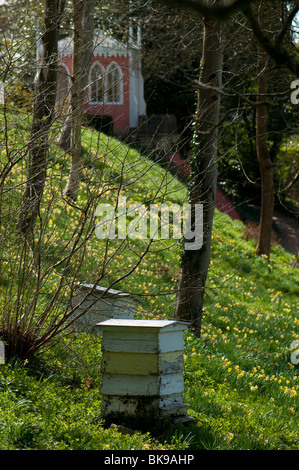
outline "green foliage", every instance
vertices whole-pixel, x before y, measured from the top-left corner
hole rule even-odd
[[[219,175],[218,185],[234,200],[238,201],[249,201],[253,197],[254,203],[258,203],[259,197],[258,181],[260,180],[260,173],[257,155],[256,155],[254,130],[255,122],[248,120],[239,119],[233,122],[227,123],[221,129],[219,133],[219,159],[218,163]]]
[[[26,114],[15,115],[6,112],[1,120],[3,141],[1,153],[0,171],[4,177],[1,198],[2,206],[0,230],[1,234],[2,259],[1,272],[0,332],[8,344],[8,356],[16,354],[24,358],[47,342],[57,324],[68,314],[75,283],[81,281],[94,282],[108,287],[111,283],[118,288],[128,290],[144,296],[143,288],[148,284],[146,277],[142,276],[136,281],[143,253],[157,266],[157,279],[160,264],[157,260],[157,250],[161,259],[166,260],[168,247],[178,252],[178,245],[171,240],[158,241],[149,246],[150,240],[128,239],[99,240],[93,231],[98,220],[95,216],[96,204],[104,202],[115,206],[118,195],[127,197],[127,207],[134,203],[142,203],[147,207],[152,203],[164,202],[184,202],[186,191],[176,179],[133,149],[108,136],[86,129],[81,133],[84,148],[82,177],[79,195],[75,205],[70,204],[62,195],[67,181],[70,163],[66,156],[54,143],[58,125],[53,126],[52,142],[47,171],[48,176],[32,248],[23,243],[15,229],[24,185],[15,182],[25,182],[28,132]],[[141,309],[153,300],[145,296],[146,302],[140,304]],[[10,324],[23,326],[11,329]],[[22,128],[24,132],[17,132]]]
[[[5,91],[6,95],[6,101],[9,107],[12,109],[15,107],[21,110],[28,113],[32,111],[33,101],[33,89],[27,86],[19,79],[15,79],[14,81],[8,84]]]
[[[298,189],[299,187],[298,176],[296,181],[291,185],[299,171],[298,152],[299,148],[299,144],[298,139],[296,135],[292,135],[289,139],[287,139],[283,142],[280,154],[278,156],[276,164],[276,184],[280,197],[283,197],[287,204],[289,202],[297,206],[297,213],[298,211]],[[288,187],[291,184],[289,188]]]
[[[187,400],[191,406],[190,412],[195,418],[193,431],[199,448],[222,449],[297,449],[299,432],[297,421],[299,384],[298,367],[291,363],[291,343],[298,338],[298,268],[291,268],[291,256],[278,246],[273,246],[271,262],[265,257],[255,257],[253,242],[242,239],[242,224],[229,222],[224,216],[218,216],[215,221],[213,251],[201,338],[197,339],[187,332],[185,352],[185,379]]]
[[[143,434],[137,431],[132,435],[124,435],[112,428],[105,429],[100,417],[101,398],[99,391],[101,345],[99,338],[82,333],[63,340],[53,350],[46,352],[40,360],[36,358],[31,361],[13,361],[0,368],[0,391],[1,423],[0,430],[2,450],[14,449],[55,450],[105,450],[109,449],[130,450],[169,448],[185,448],[187,439],[177,434],[170,438],[172,442],[164,446],[148,433]]]
[[[85,333],[67,335],[33,357],[15,358],[0,367],[0,449],[158,449],[298,449],[298,396],[299,390],[298,367],[290,362],[291,343],[298,338],[298,299],[299,271],[292,256],[277,245],[272,246],[271,260],[256,256],[254,242],[243,238],[244,225],[216,211],[212,244],[212,259],[207,283],[202,336],[198,340],[190,330],[185,335],[185,400],[194,419],[187,427],[167,424],[167,428],[158,433],[152,428],[127,435],[106,427],[100,418],[101,398],[99,391],[101,354],[101,338]],[[114,202],[121,181],[129,201],[150,202],[156,199],[182,203],[186,201],[186,189],[156,165],[141,157],[138,152],[109,137],[84,129],[83,138],[85,168],[77,206],[68,206],[60,196],[68,173],[69,162],[56,146],[52,144],[49,162],[49,178],[41,214],[46,219],[46,237],[43,242],[43,262],[47,266],[59,258],[63,241],[69,239],[82,207],[84,208],[92,185],[104,187],[103,200]],[[117,287],[140,295],[139,318],[173,318],[181,245],[165,239],[155,244],[132,275],[118,283]],[[106,267],[102,283],[107,286],[133,266],[144,247],[143,240],[134,240],[119,251]],[[104,241],[91,237],[85,251],[84,264],[76,274],[80,280],[93,280],[106,248]],[[14,258],[14,241],[3,246],[2,259],[1,309],[6,312],[5,294],[8,284],[12,290],[9,270],[16,266]],[[55,290],[63,272],[56,268],[47,279],[39,298],[38,312],[43,312],[44,303]],[[17,203],[10,193],[4,193],[3,215],[12,220]],[[8,182],[21,181],[26,167],[23,163],[15,166]],[[11,240],[12,224],[1,226],[1,240]],[[19,133],[11,133],[10,138],[15,148],[23,148]],[[18,125],[22,128],[22,136],[26,137],[27,118],[23,117]],[[112,239],[108,246],[112,254],[118,246]],[[15,122],[16,116],[8,116],[10,126]],[[6,148],[2,146],[2,156],[6,159]],[[68,268],[71,273],[75,264]]]

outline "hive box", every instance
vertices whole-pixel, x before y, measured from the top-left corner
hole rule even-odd
[[[184,362],[183,358],[184,344],[183,332],[187,327],[187,323],[173,321],[137,320],[111,319],[96,325],[102,332],[102,382],[101,386],[102,404],[102,418],[124,415],[128,417],[173,417],[187,420],[186,409],[183,398],[184,388]]]
[[[94,286],[91,284],[85,284],[78,284],[78,288],[76,294],[72,299],[71,304],[72,308],[78,306],[74,311],[72,315],[74,317],[82,313],[84,313],[74,321],[73,325],[78,331],[97,332],[101,332],[97,329],[94,328],[96,324],[107,319],[114,318],[121,318],[125,319],[129,318],[133,319],[135,313],[137,300],[133,296],[131,293],[124,292],[100,286]]]

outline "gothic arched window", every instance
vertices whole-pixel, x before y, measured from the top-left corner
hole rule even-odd
[[[121,104],[123,100],[123,79],[122,72],[120,68],[116,63],[113,62],[108,66],[106,74],[105,93],[105,98],[108,103]]]
[[[95,62],[92,66],[90,70],[89,77],[89,100],[96,103],[101,102],[99,103],[104,102],[104,75],[105,71],[103,66],[98,62]]]

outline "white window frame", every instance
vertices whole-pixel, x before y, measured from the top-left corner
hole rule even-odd
[[[114,61],[108,65],[108,66],[106,70],[105,79],[105,103],[108,104],[123,104],[123,75],[121,67]],[[107,98],[109,98],[109,91],[108,87],[110,71],[112,68],[116,69],[119,77],[117,85],[119,87],[118,92],[119,96],[119,100],[113,100],[111,101]]]
[[[92,65],[89,72],[88,87],[88,93],[89,103],[94,104],[103,104],[105,101],[105,69],[103,65],[99,61],[95,61]],[[93,70],[96,67],[100,67],[101,71],[103,75],[103,100],[93,100],[92,97],[92,86],[93,84],[91,79]],[[97,91],[97,99],[98,97],[98,89]]]
[[[100,61],[95,61],[92,65],[89,72],[88,89],[88,95],[89,103],[94,104],[108,104],[106,105],[116,104],[120,105],[123,104],[123,75],[121,67],[114,61],[110,63],[106,69],[105,68]],[[96,100],[96,101],[92,99],[92,82],[91,78],[92,76],[92,72],[95,67],[100,67],[103,75],[103,100]],[[119,87],[118,92],[119,96],[119,100],[115,101],[115,100],[109,101],[109,76],[112,68],[117,71],[119,78],[117,85]]]

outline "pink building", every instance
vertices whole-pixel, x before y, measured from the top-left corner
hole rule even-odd
[[[129,44],[124,44],[97,31],[94,38],[94,50],[92,55],[84,106],[85,113],[98,116],[110,116],[113,120],[113,132],[118,135],[138,127],[139,117],[146,115],[146,104],[144,98],[144,84],[141,69],[140,31],[137,35],[137,41],[134,42],[131,34]],[[71,84],[73,44],[72,38],[67,38],[59,41],[59,66],[57,99],[60,103],[65,101],[69,94]]]

